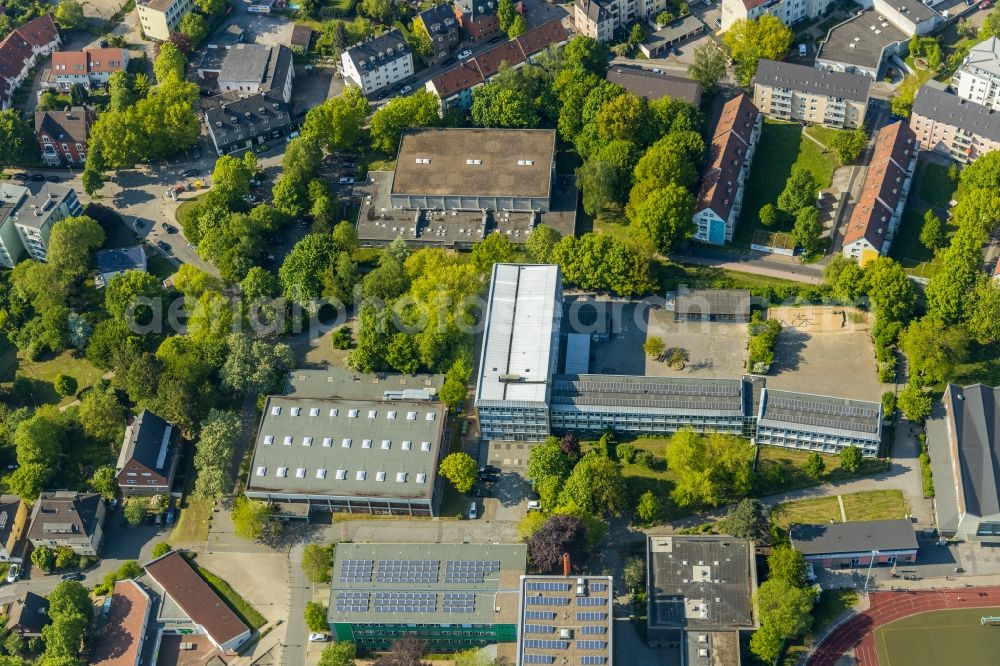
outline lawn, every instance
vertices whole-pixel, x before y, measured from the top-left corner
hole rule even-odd
[[[210,518],[214,504],[212,500],[197,498],[188,493],[180,506],[181,511],[177,523],[167,538],[168,543],[175,545],[204,541],[208,538]]]
[[[819,125],[813,125],[806,128],[805,131],[814,138],[818,140],[829,148],[837,135],[846,130],[840,130]]]
[[[67,404],[75,400],[73,396],[60,397],[52,386],[56,376],[61,373],[74,377],[78,383],[78,392],[91,386],[103,375],[102,371],[93,365],[82,356],[77,356],[76,350],[67,350],[55,356],[43,355],[41,360],[30,361],[26,359],[22,353],[18,354],[17,375],[32,379],[34,384],[33,391],[35,401],[39,403]]]
[[[822,524],[841,521],[841,516],[839,504],[835,495],[823,497],[799,500],[780,504],[774,508],[771,514],[771,520],[777,525],[785,529],[794,524]]]
[[[266,623],[266,619],[252,606],[244,599],[224,580],[214,574],[199,566],[193,555],[188,555],[187,559],[197,572],[224,600],[229,607],[249,626],[253,629],[258,629]]]
[[[997,632],[995,628],[981,626],[980,620],[983,616],[1000,615],[1000,608],[980,608],[933,611],[922,613],[905,618],[879,628],[874,632],[878,661],[881,666],[913,666],[921,664],[944,664],[949,663],[974,664],[997,664]]]
[[[812,172],[822,190],[830,185],[833,172],[838,163],[835,153],[825,152],[814,142],[802,137],[802,126],[797,123],[788,123],[770,120],[765,120],[757,146],[745,191],[742,212],[735,232],[733,244],[742,247],[749,247],[754,231],[761,227],[758,218],[759,209],[767,203],[775,203],[784,187],[794,165],[801,166]],[[781,229],[779,225],[771,229],[788,231],[791,227]]]
[[[842,496],[845,512],[849,521],[863,521],[897,519],[905,518],[911,509],[900,491],[896,490],[877,490],[844,495]]]
[[[914,184],[913,191],[935,208],[946,208],[957,192],[957,184],[952,182],[948,177],[948,167],[932,162],[927,162],[921,165]]]
[[[175,213],[176,221],[181,225],[182,229],[188,221],[188,218],[193,214],[197,204],[203,195],[204,194],[182,201],[178,206]]]
[[[920,242],[919,236],[924,223],[924,215],[929,206],[938,209],[938,213],[946,223],[946,232],[949,236],[956,230],[955,226],[949,223],[940,209],[946,208],[956,193],[956,186],[948,179],[946,167],[929,162],[921,165],[916,175],[909,200],[890,250],[890,256],[898,261],[912,275],[924,278],[930,278],[940,266],[940,260]]]
[[[158,253],[149,253],[147,256],[147,269],[149,273],[161,279],[165,279],[176,272],[176,267],[167,259]]]
[[[654,280],[664,290],[675,290],[682,284],[695,288],[747,288],[756,296],[767,296],[767,290],[781,289],[795,291],[810,287],[798,282],[754,274],[739,272],[714,267],[680,264],[665,259],[653,263],[652,267]]]
[[[758,493],[764,495],[791,489],[814,486],[818,483],[806,475],[803,468],[811,452],[761,445],[758,449],[758,471],[762,480],[758,487]],[[853,477],[877,473],[886,470],[887,464],[884,460],[866,458],[856,476],[841,468],[839,456],[821,454],[826,470],[821,482],[834,482],[848,479]]]
[[[904,518],[909,511],[908,505],[900,490],[879,490],[840,495],[848,522],[857,521],[895,519]],[[823,524],[833,522],[843,522],[837,495],[826,496],[782,503],[775,507],[771,514],[771,519],[774,524],[786,530],[792,524]]]

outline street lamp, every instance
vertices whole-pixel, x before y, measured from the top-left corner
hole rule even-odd
[[[870,576],[872,567],[874,563],[875,559],[880,552],[877,550],[871,550],[871,557],[869,566],[865,581],[864,590],[867,591]]]

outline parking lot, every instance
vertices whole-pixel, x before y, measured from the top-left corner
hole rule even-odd
[[[815,307],[774,307],[769,310],[768,317],[780,321],[783,326],[776,349],[776,361],[767,380],[769,388],[832,396],[877,401],[885,390],[890,390],[892,386],[882,384],[878,379],[873,347],[868,331],[869,325],[867,315],[850,308],[835,306]]]

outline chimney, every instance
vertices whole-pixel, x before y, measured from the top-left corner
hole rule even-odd
[[[564,553],[562,556],[563,576],[569,577],[571,572],[571,564],[570,557],[568,553]]]

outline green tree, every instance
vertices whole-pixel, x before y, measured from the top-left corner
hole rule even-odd
[[[864,129],[859,128],[852,130],[840,130],[836,132],[830,146],[837,154],[842,164],[850,164],[857,160],[867,144],[868,136]]]
[[[78,383],[76,379],[69,375],[58,373],[54,380],[53,385],[57,393],[61,396],[67,396],[75,394],[78,387]]]
[[[238,413],[212,409],[201,425],[201,433],[196,446],[193,464],[197,473],[194,490],[196,497],[218,499],[226,495],[231,489],[231,480],[230,476],[236,441],[240,431],[240,421]]]
[[[89,485],[105,499],[110,500],[118,496],[118,486],[116,477],[114,467],[110,466],[103,466],[96,469],[89,481]]]
[[[633,175],[634,189],[641,183],[645,181],[654,181],[659,188],[669,183],[676,183],[685,187],[692,187],[697,180],[697,172],[694,161],[698,156],[689,155],[682,147],[668,137],[655,143],[652,147],[645,152],[636,165]]]
[[[968,355],[968,340],[966,332],[959,326],[947,326],[935,317],[925,317],[912,322],[900,337],[900,343],[909,360],[911,374],[928,383],[949,381],[953,376],[957,366],[965,361]]]
[[[361,0],[358,5],[358,11],[376,21],[383,23],[388,23],[392,13],[393,6],[391,0]]]
[[[924,220],[919,237],[920,241],[925,247],[933,252],[944,247],[947,241],[943,221],[930,209],[924,213]]]
[[[898,400],[898,406],[903,412],[906,418],[915,423],[922,423],[931,415],[932,407],[932,398],[930,394],[924,392],[920,386],[911,382],[899,393]]]
[[[125,320],[130,317],[139,323],[146,324],[156,308],[160,308],[166,292],[160,280],[152,274],[139,271],[127,271],[112,277],[105,290],[105,306],[110,315],[120,320]]]
[[[333,562],[333,556],[332,547],[325,547],[315,543],[309,543],[304,546],[301,567],[310,582],[315,583],[326,583],[330,581]]]
[[[746,494],[751,486],[750,462],[753,457],[753,448],[747,441],[737,437],[719,434],[700,435],[691,431],[681,431],[672,436],[666,450],[667,465],[677,476],[677,481],[671,495],[676,504],[682,507],[706,506],[711,507],[719,505],[728,497]]]
[[[697,230],[692,218],[694,210],[694,198],[688,190],[675,183],[669,183],[664,187],[650,192],[645,201],[637,208],[631,221],[633,226],[652,240],[659,253],[668,254]]]
[[[472,262],[478,272],[487,276],[491,271],[495,263],[510,263],[515,259],[517,250],[505,234],[498,232],[493,232],[474,245],[471,255]]]
[[[663,354],[665,350],[665,345],[661,337],[655,336],[649,336],[644,343],[643,348],[644,352],[651,358],[657,358]]]
[[[544,223],[540,223],[533,228],[525,244],[525,249],[532,260],[537,263],[548,263],[552,255],[553,250],[561,238],[559,232]]]
[[[778,220],[778,210],[774,204],[769,202],[762,206],[759,212],[759,219],[762,225],[769,227],[774,225]]]
[[[528,462],[527,477],[535,485],[550,477],[555,477],[562,481],[568,477],[573,467],[572,463],[563,453],[556,438],[550,437],[543,443],[535,446],[530,450]]]
[[[792,32],[781,20],[766,13],[757,20],[743,19],[737,20],[723,36],[723,40],[734,62],[736,79],[740,85],[749,86],[756,71],[758,59],[782,60],[787,54],[792,40]]]
[[[129,525],[137,526],[142,524],[149,512],[149,504],[144,498],[136,497],[131,497],[124,501],[122,510],[124,518]]]
[[[841,450],[839,455],[841,468],[852,474],[857,473],[860,469],[862,461],[862,454],[860,449],[856,446],[852,445]]]
[[[325,632],[329,630],[329,626],[327,623],[327,609],[322,603],[310,601],[306,603],[304,614],[307,626],[311,632]]]
[[[159,84],[163,84],[173,77],[179,81],[183,81],[187,60],[184,55],[176,45],[168,41],[159,44],[159,51],[154,60],[153,65],[153,72],[156,79]]]
[[[33,549],[31,556],[32,563],[43,571],[47,573],[53,570],[55,562],[55,554],[53,550],[46,546],[42,545]]]
[[[795,587],[800,588],[806,586],[806,563],[803,553],[788,545],[781,545],[773,547],[767,559],[768,565],[769,579],[778,579],[786,581]]]
[[[477,465],[474,459],[464,452],[454,452],[445,457],[439,465],[439,471],[442,476],[450,481],[459,493],[465,494],[471,490],[477,478]]]
[[[473,123],[479,127],[518,128],[532,128],[537,126],[540,119],[531,99],[522,91],[506,88],[495,82],[473,88],[473,100],[470,113]]]
[[[426,60],[434,53],[433,42],[427,28],[419,15],[413,21],[413,28],[412,33],[411,46],[422,59]]]
[[[710,93],[714,91],[720,81],[726,76],[727,57],[724,51],[718,46],[714,40],[710,41],[695,48],[693,61],[688,68],[688,73],[691,78],[700,82],[705,92]]]
[[[240,290],[244,300],[248,302],[253,302],[262,299],[268,299],[273,298],[279,294],[281,289],[280,283],[275,275],[262,267],[254,266],[248,272],[246,276],[240,283]],[[189,265],[184,264],[181,268]]]
[[[986,275],[982,275],[977,278],[976,284],[970,296],[971,303],[966,309],[966,327],[970,335],[981,345],[993,344],[1000,340],[1000,284]]]
[[[372,146],[377,150],[395,154],[404,129],[419,127],[430,127],[438,125],[440,121],[437,98],[430,92],[422,88],[407,96],[395,98],[374,113],[369,126]]]
[[[499,0],[497,7],[497,16],[501,30],[507,32],[514,20],[516,12],[512,0]]]
[[[627,487],[618,465],[611,459],[592,452],[584,456],[573,468],[565,482],[559,497],[559,503],[564,505],[571,502],[590,514],[607,516],[620,516],[627,508]]]
[[[196,47],[201,44],[207,35],[208,31],[208,25],[204,17],[200,14],[196,12],[190,12],[185,14],[178,25],[178,31],[190,39],[191,43]]]
[[[515,17],[507,33],[510,38],[512,39],[524,34],[528,29],[528,25],[525,16],[519,13]]]
[[[170,552],[172,549],[169,543],[165,541],[155,543],[152,549],[150,557],[153,559],[157,559]]]
[[[31,463],[21,463],[17,469],[7,477],[7,485],[10,492],[19,496],[23,499],[34,500],[38,498],[41,493],[46,487],[53,473],[51,466],[47,463],[33,462]]]
[[[826,468],[825,462],[821,454],[812,451],[807,458],[802,468],[810,479],[819,480],[825,472]]]
[[[73,281],[79,280],[86,274],[95,250],[101,247],[105,239],[105,233],[97,222],[86,216],[64,218],[57,225],[53,225],[48,243],[47,262],[57,270],[61,278]]]
[[[636,514],[643,522],[649,524],[655,522],[662,512],[662,505],[659,499],[651,490],[647,490],[640,496],[639,501],[636,507]]]
[[[364,132],[363,128],[369,111],[369,104],[360,88],[355,85],[347,85],[340,96],[327,99],[324,103],[309,110],[302,131],[303,136],[311,136],[329,152],[353,148],[362,137]]]
[[[272,344],[258,339],[253,339],[245,333],[234,333],[226,338],[228,353],[219,374],[223,386],[239,394],[250,395],[265,393],[276,388],[283,381],[285,376],[294,363],[294,356],[290,347],[283,343]]]
[[[234,501],[231,515],[235,533],[238,537],[248,540],[259,540],[267,536],[277,528],[271,519],[274,509],[271,505],[263,501],[248,498],[241,494]]]
[[[87,435],[103,443],[119,443],[126,424],[124,410],[113,390],[94,386],[82,399],[79,411],[79,421]]]
[[[777,203],[778,208],[789,215],[795,216],[801,208],[814,207],[818,190],[818,186],[811,171],[800,166],[794,166],[785,187],[779,196]]]
[[[819,252],[821,241],[821,236],[823,229],[818,209],[813,206],[807,206],[798,210],[792,232],[795,241],[808,254]]]
[[[899,264],[888,257],[878,257],[866,264],[863,270],[863,289],[868,293],[878,317],[890,321],[906,320],[912,312],[916,302],[916,293],[912,282]]]
[[[461,355],[450,367],[445,376],[445,381],[440,392],[440,400],[450,408],[454,409],[466,397],[467,386],[472,370],[467,357]]]
[[[319,661],[319,666],[355,666],[356,652],[355,644],[347,641],[337,641],[324,648]]]
[[[82,4],[74,0],[60,0],[55,13],[55,18],[60,28],[67,30],[71,30],[83,27],[85,20],[83,8]]]
[[[36,162],[39,158],[39,148],[33,132],[33,128],[20,116],[19,112],[13,109],[0,111],[0,168]]]
[[[773,650],[774,645],[770,639],[766,641],[767,650],[757,637],[763,631],[767,640],[775,636],[778,640],[777,649],[780,651],[782,641],[800,635],[810,627],[812,621],[811,612],[814,601],[814,591],[809,588],[801,588],[784,578],[771,578],[760,585],[757,592],[757,605],[762,629],[755,633],[751,640],[751,650],[764,661],[770,663],[774,661],[778,655]]]
[[[722,522],[722,528],[724,532],[738,538],[748,539],[759,545],[767,544],[770,535],[769,524],[764,512],[763,505],[756,498],[745,498],[730,508]]]
[[[635,557],[629,559],[624,566],[623,571],[623,578],[626,588],[629,592],[638,592],[644,590],[646,583],[646,570],[644,561],[641,558]]]

